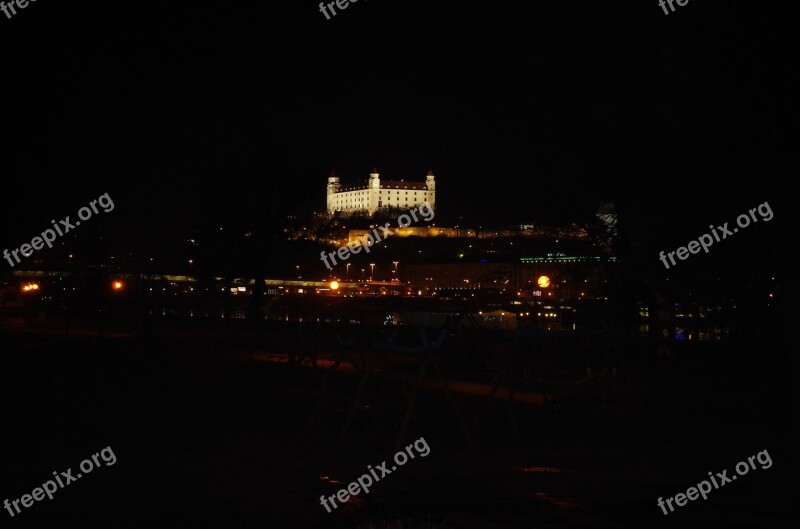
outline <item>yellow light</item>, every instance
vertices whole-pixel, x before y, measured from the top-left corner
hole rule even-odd
[[[547,276],[542,276],[538,277],[537,283],[539,287],[543,288],[547,288],[550,284],[550,278]]]
[[[40,286],[36,283],[30,283],[22,286],[22,291],[24,292],[28,292],[32,291],[39,290]]]
[[[123,289],[124,285],[122,281],[117,280],[112,282],[112,286],[113,290],[118,291],[122,289]]]
[[[337,281],[332,281],[330,284],[331,291],[332,290],[338,290],[339,288],[339,282]]]

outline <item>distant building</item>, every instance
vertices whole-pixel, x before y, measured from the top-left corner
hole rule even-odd
[[[403,266],[401,279],[413,289],[470,291],[477,290],[496,290],[502,293],[508,292],[518,299],[553,297],[557,298],[592,299],[602,295],[606,287],[604,267],[618,265],[617,256],[593,256],[589,255],[571,256],[548,254],[548,256],[523,258],[515,261],[484,262],[412,263]],[[548,279],[547,285],[539,282],[542,276]]]
[[[377,169],[372,168],[367,185],[342,186],[339,177],[333,174],[328,178],[327,191],[327,210],[330,216],[337,212],[349,215],[358,212],[363,212],[371,215],[380,209],[389,207],[406,208],[412,208],[427,202],[435,211],[435,176],[430,170],[424,182],[388,181],[381,181]]]
[[[460,229],[444,227],[423,226],[415,227],[393,227],[393,236],[398,237],[421,237],[425,238],[434,237],[457,238],[476,238],[476,230],[472,229]],[[362,242],[367,235],[373,233],[372,230],[360,229],[352,229],[348,231],[347,245],[348,243]]]
[[[413,237],[428,238],[432,237],[451,238],[496,239],[509,239],[526,238],[542,240],[571,240],[578,241],[586,239],[587,235],[586,229],[580,226],[573,225],[565,228],[540,226],[535,228],[525,226],[515,229],[506,229],[494,230],[490,229],[458,228],[439,226],[420,226],[398,227],[393,228],[393,237]],[[347,239],[343,241],[337,240],[330,242],[335,245],[354,243],[363,241],[367,235],[373,232],[368,229],[349,229],[347,235]]]

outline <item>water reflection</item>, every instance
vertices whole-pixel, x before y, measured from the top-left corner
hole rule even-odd
[[[574,510],[578,509],[579,505],[578,501],[573,498],[557,498],[544,492],[534,492],[531,496],[536,499],[543,500],[561,509],[568,510]]]
[[[560,473],[565,472],[564,470],[556,467],[518,467],[513,470],[518,472],[529,473]]]
[[[349,496],[346,502],[336,501],[336,507],[333,512],[340,515],[346,515],[355,513],[364,506],[365,500],[360,493],[356,495],[349,495]],[[336,485],[338,489],[344,489],[344,483],[329,476],[320,476],[320,480],[324,482]],[[336,493],[331,489],[328,495],[333,495]]]
[[[649,322],[637,322],[632,329],[632,334],[641,338],[648,338],[657,335],[664,340],[705,342],[726,340],[732,338],[733,330],[730,324],[720,321],[712,322],[705,318],[687,319],[685,321],[666,323],[655,328]],[[300,308],[296,311],[286,310],[270,310],[263,306],[259,311],[259,318],[269,321],[298,322],[311,322],[363,324],[375,323],[368,317],[358,314],[349,314],[345,317],[339,318],[318,313],[306,307]],[[221,319],[246,320],[251,316],[251,309],[241,306],[224,308],[218,307],[208,310],[196,307],[172,307],[151,308],[148,312],[151,316],[200,319],[206,318]],[[590,334],[595,333],[620,332],[594,321],[532,321],[519,320],[518,329],[540,332]],[[376,322],[384,321],[382,315]]]

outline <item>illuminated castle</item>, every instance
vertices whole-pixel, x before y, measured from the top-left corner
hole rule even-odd
[[[349,215],[358,212],[364,212],[371,215],[381,208],[393,207],[402,208],[412,208],[426,202],[430,205],[431,209],[435,209],[435,178],[432,171],[428,172],[425,182],[385,181],[381,182],[377,169],[372,169],[367,186],[363,185],[344,187],[340,184],[339,177],[333,174],[328,178],[327,193],[327,210],[330,215],[339,212]]]

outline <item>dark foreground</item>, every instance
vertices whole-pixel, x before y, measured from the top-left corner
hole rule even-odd
[[[642,527],[798,527],[795,448],[789,382],[779,345],[753,342],[684,345],[659,358],[647,343],[622,343],[622,356],[588,370],[576,350],[587,344],[562,342],[541,356],[546,342],[502,344],[499,338],[468,337],[486,349],[484,356],[471,354],[460,363],[457,347],[445,348],[441,366],[467,427],[467,434],[435,377],[423,384],[404,437],[406,445],[423,436],[432,450],[427,457],[414,459],[329,515],[320,504],[320,495],[329,496],[395,453],[395,443],[422,358],[421,354],[392,355],[393,370],[376,369],[366,383],[350,427],[342,435],[363,377],[345,361],[334,373],[325,370],[344,349],[359,368],[377,365],[374,341],[387,338],[382,329],[346,331],[345,341],[362,332],[375,334],[344,347],[333,341],[301,339],[294,324],[256,329],[241,321],[213,328],[197,323],[163,327],[146,341],[124,333],[103,336],[75,329],[67,342],[60,333],[34,332],[8,324],[0,339],[4,437],[2,499],[18,499],[68,467],[77,475],[80,461],[110,446],[118,462],[96,469],[12,518],[4,508],[5,527],[111,527],[116,528],[253,527],[401,527],[471,528]],[[656,501],[685,491],[714,472],[720,472],[766,448],[774,464],[754,471],[665,517]],[[485,401],[494,373],[518,381],[517,403],[508,403],[507,392]]]

